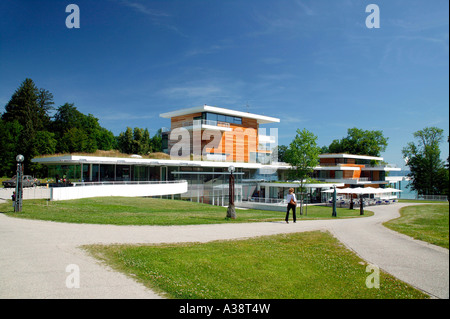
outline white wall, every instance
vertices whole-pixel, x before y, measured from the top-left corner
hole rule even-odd
[[[181,182],[173,182],[167,183],[163,182],[159,183],[143,184],[132,184],[110,185],[81,186],[67,187],[56,187],[51,189],[50,200],[64,200],[97,197],[118,196],[129,197],[152,196],[156,196],[177,194],[181,194],[187,192],[188,184],[185,180]]]
[[[42,186],[40,187],[31,187],[23,188],[23,199],[40,199],[44,198],[46,199],[50,198],[50,189],[46,187]],[[15,188],[0,188],[0,199],[5,199],[11,200],[11,195],[12,197],[13,192],[15,192]]]

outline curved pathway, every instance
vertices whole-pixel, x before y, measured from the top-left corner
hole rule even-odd
[[[215,240],[247,238],[257,236],[318,230],[328,230],[348,247],[368,262],[376,265],[400,279],[424,291],[437,298],[449,298],[449,250],[415,240],[389,230],[380,224],[385,221],[399,216],[398,209],[409,204],[393,204],[389,205],[369,207],[376,214],[372,217],[351,219],[301,221],[288,224],[277,222],[182,226],[122,226],[61,223],[13,218],[0,214],[0,298],[161,298],[156,294],[123,274],[113,271],[76,247],[87,244],[195,242],[205,242]],[[66,279],[74,274],[73,268],[65,268],[70,265],[75,265],[79,268],[80,288],[67,288]]]

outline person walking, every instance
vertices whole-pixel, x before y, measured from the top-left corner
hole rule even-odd
[[[293,216],[293,222],[296,223],[296,206],[297,202],[296,197],[294,193],[294,189],[292,188],[289,189],[289,194],[288,194],[286,199],[288,203],[287,208],[286,218],[285,219],[286,223],[290,223],[288,222],[289,216],[289,212],[292,208]]]
[[[13,209],[15,209],[16,199],[16,192],[14,191],[11,197],[12,201],[12,205]]]

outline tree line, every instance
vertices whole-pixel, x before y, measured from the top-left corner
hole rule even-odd
[[[73,103],[67,103],[55,108],[53,94],[46,89],[38,88],[32,79],[27,78],[22,82],[5,107],[5,112],[0,115],[0,176],[11,176],[15,174],[16,167],[15,156],[21,153],[25,158],[24,164],[27,174],[46,176],[46,167],[36,163],[32,163],[31,159],[40,155],[58,154],[79,152],[86,153],[93,153],[99,150],[118,150],[123,153],[145,155],[151,152],[161,152],[161,134],[160,130],[151,138],[148,129],[126,127],[126,131],[116,136],[110,131],[99,124],[98,119],[91,114],[86,115],[79,111]]]
[[[30,162],[32,158],[41,155],[78,152],[93,153],[99,150],[118,150],[123,153],[145,155],[151,152],[160,152],[162,148],[161,129],[151,138],[147,128],[128,128],[117,136],[99,124],[97,119],[91,114],[86,115],[77,110],[73,103],[66,103],[56,108],[54,106],[53,94],[46,89],[38,88],[32,80],[28,78],[22,82],[5,107],[5,111],[0,117],[0,176],[10,176],[15,174],[16,166],[15,157],[19,154],[24,155],[27,174],[46,176],[48,167]],[[379,156],[385,151],[388,144],[388,138],[379,130],[374,131],[350,128],[342,139],[333,140],[330,145],[320,147],[316,144],[317,136],[306,130],[297,130],[297,134],[289,146],[283,145],[278,146],[278,161],[286,162],[297,168],[295,175],[301,180],[310,176],[314,168],[318,163],[318,155],[322,153],[345,153],[359,155]],[[444,138],[442,129],[435,127],[428,127],[413,134],[417,142],[411,142],[401,151],[410,170],[411,188],[421,195],[448,194],[449,172],[449,158],[446,163],[440,159],[440,145]],[[54,111],[54,116],[49,114]]]

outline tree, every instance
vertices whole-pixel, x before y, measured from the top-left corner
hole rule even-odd
[[[347,136],[339,140],[335,140],[329,145],[328,149],[325,147],[322,148],[322,152],[326,150],[330,153],[346,153],[358,155],[380,156],[380,154],[386,150],[388,138],[383,136],[383,132],[378,130],[372,131],[355,128],[350,128],[347,132]]]
[[[101,127],[97,132],[97,143],[98,149],[107,151],[110,150],[115,149],[117,148],[116,141],[114,134],[110,131],[105,128]]]
[[[16,165],[15,158],[19,154],[18,147],[20,139],[23,129],[22,125],[16,120],[9,122],[3,121],[0,117],[0,130],[1,134],[0,143],[0,176],[13,176],[16,169]]]
[[[129,127],[128,126],[125,132],[121,132],[118,137],[118,147],[120,152],[127,154],[133,154],[133,132],[131,128]]]
[[[151,148],[152,152],[162,152],[162,129],[158,129],[158,130],[155,134],[151,139]]]
[[[278,145],[277,148],[278,159],[276,159],[280,162],[287,162],[286,155],[287,149],[288,151],[288,146],[284,145]]]
[[[406,165],[411,169],[408,175],[411,179],[411,189],[417,191],[419,195],[436,195],[448,193],[448,172],[445,167],[443,162],[440,157],[440,150],[439,145],[443,139],[443,130],[436,127],[427,127],[422,130],[417,131],[413,135],[417,140],[417,144],[413,142],[409,142],[405,148],[403,148],[402,153],[406,161]]]
[[[56,150],[56,148],[57,142],[55,138],[55,134],[47,131],[39,131],[36,133],[35,144],[35,149],[37,154],[35,155],[50,154],[54,154]]]
[[[162,150],[162,142],[161,129],[151,138],[150,137],[148,129],[144,129],[136,127],[133,130],[128,126],[125,132],[121,132],[117,138],[117,145],[119,150],[123,153],[129,154],[133,154],[146,155],[151,152],[158,152]]]
[[[110,150],[116,147],[116,140],[112,132],[100,126],[97,119],[91,114],[85,115],[77,110],[74,104],[66,103],[58,108],[53,120],[49,114],[50,110],[54,109],[53,94],[45,89],[38,89],[33,80],[26,78],[11,97],[5,107],[5,111],[0,118],[0,130],[1,134],[0,145],[0,175],[13,175],[15,168],[15,158],[18,153],[25,156],[24,168],[31,174],[45,172],[42,165],[30,162],[32,158],[43,154],[52,154],[56,152],[64,153],[69,152],[94,152],[98,149],[105,150]]]
[[[286,151],[285,158],[292,168],[290,172],[292,177],[300,179],[300,214],[303,215],[303,188],[304,180],[309,177],[319,163],[320,146],[319,148],[316,143],[317,136],[305,129],[301,131],[297,128],[297,133],[295,138],[290,144],[288,149]]]
[[[98,122],[98,119],[91,114],[85,115],[79,111],[77,109],[72,103],[66,103],[59,107],[54,117],[53,126],[53,131],[57,138],[58,142],[56,151],[60,153],[75,152],[83,152],[92,153],[99,149],[104,150],[108,150],[112,149],[115,143],[114,135],[109,131],[101,127]]]
[[[36,149],[36,139],[38,132],[47,130],[50,119],[48,113],[53,103],[53,97],[51,93],[43,89],[39,90],[31,79],[27,78],[22,83],[19,88],[15,91],[10,100],[5,107],[5,113],[1,116],[5,122],[10,123],[16,121],[21,125],[22,129],[15,148],[15,152],[23,154],[25,158],[24,167],[28,169],[32,172],[37,165],[30,160],[39,153]]]
[[[47,90],[41,88],[40,90],[39,88],[38,99],[37,98],[39,117],[41,118],[42,124],[42,128],[40,129],[47,129],[49,128],[51,123],[51,119],[49,115],[49,112],[54,109],[53,104],[54,106],[53,95],[53,94]]]

